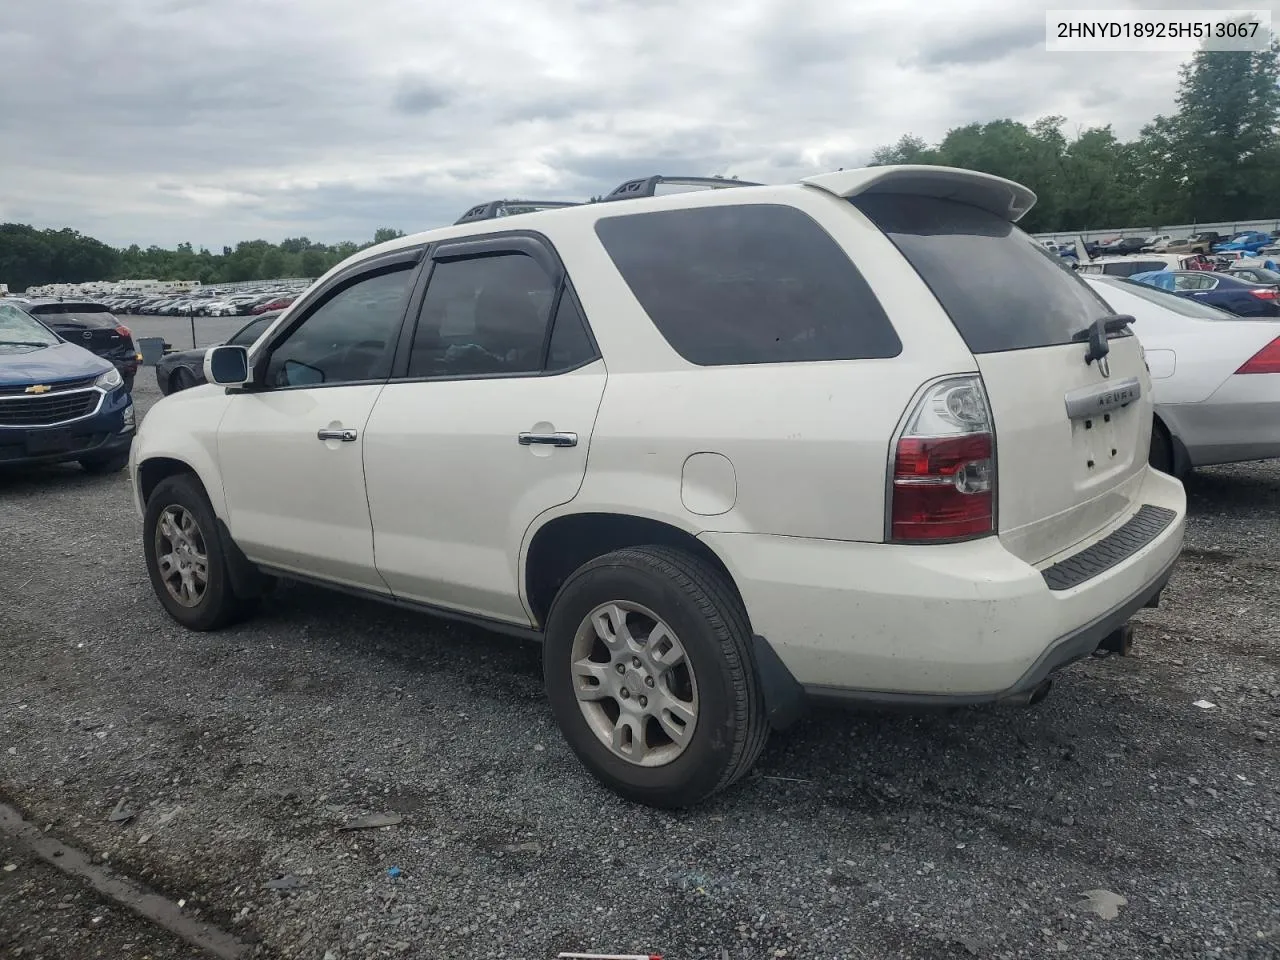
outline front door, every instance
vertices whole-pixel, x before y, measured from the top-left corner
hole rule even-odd
[[[218,431],[218,447],[232,537],[251,560],[277,568],[383,592],[386,586],[376,572],[362,461],[366,423],[386,381],[417,268],[417,253],[344,274],[317,292],[254,359],[255,387],[234,395]]]
[[[520,599],[518,554],[524,534],[539,513],[573,499],[583,480],[591,434],[607,376],[576,300],[553,253],[539,241],[515,237],[438,247],[414,330],[405,329],[406,349],[394,376],[380,395],[367,425],[364,457],[378,571],[396,596],[527,626],[531,621]]]

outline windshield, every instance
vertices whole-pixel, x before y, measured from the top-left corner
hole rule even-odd
[[[1183,297],[1171,291],[1126,278],[1104,276],[1096,278],[1098,282],[1125,292],[1175,313],[1189,318],[1215,320],[1236,320],[1240,319],[1237,315],[1211,306],[1203,302]]]
[[[54,345],[59,342],[59,338],[47,328],[21,309],[7,304],[0,304],[0,349],[7,353],[17,352]]]

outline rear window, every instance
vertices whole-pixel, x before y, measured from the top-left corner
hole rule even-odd
[[[49,323],[68,322],[75,322],[86,326],[112,328],[118,326],[119,322],[107,306],[99,304],[68,303],[33,304],[28,311]]]
[[[1111,312],[1107,306],[1058,256],[1051,254],[1014,225],[1000,217],[963,203],[935,198],[888,194],[860,196],[852,202],[888,236],[933,292],[974,354],[983,354],[1064,344],[1099,318]]]
[[[1138,260],[1102,264],[1102,272],[1106,275],[1122,277],[1129,277],[1139,273],[1167,270],[1169,265],[1164,261],[1156,260],[1150,261]]]
[[[1217,320],[1239,320],[1238,316],[1211,306],[1201,301],[1180,296],[1175,293],[1140,282],[1122,278],[1102,277],[1099,282],[1133,295],[1175,313],[1189,318]]]
[[[817,223],[795,208],[773,204],[744,204],[641,213],[603,218],[596,225],[596,233],[626,283],[668,343],[685,359],[700,366],[886,358],[898,355],[902,346],[883,308],[851,260]]]

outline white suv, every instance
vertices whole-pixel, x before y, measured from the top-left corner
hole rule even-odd
[[[1013,225],[1036,199],[1025,187],[987,175],[936,167],[882,167],[825,174],[784,186],[742,186],[587,205],[444,227],[365,250],[320,278],[252,347],[219,346],[206,355],[206,385],[162,399],[142,424],[131,466],[151,580],[168,613],[192,629],[213,629],[243,614],[274,576],[302,579],[543,641],[546,692],[566,739],[592,773],[625,796],[658,806],[688,805],[737,780],[753,765],[770,729],[785,725],[810,696],[878,703],[949,704],[1034,700],[1057,667],[1125,640],[1128,617],[1157,600],[1182,545],[1186,497],[1179,482],[1146,466],[1152,423],[1150,383],[1137,338],[1071,270]]]

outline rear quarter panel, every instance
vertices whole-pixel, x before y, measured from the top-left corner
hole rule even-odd
[[[881,302],[902,342],[902,354],[892,359],[706,367],[689,364],[671,348],[646,315],[592,230],[555,231],[551,217],[544,228],[562,255],[611,372],[592,439],[586,478],[577,498],[560,512],[613,511],[665,518],[686,530],[774,533],[792,536],[871,541],[883,540],[886,478],[890,438],[919,385],[939,375],[976,371],[975,362],[942,309],[915,272],[876,228],[848,203],[815,188],[794,186],[752,191],[752,202],[786,203],[807,213],[845,249]],[[680,487],[686,458],[701,452],[719,453],[731,461],[737,485],[731,508],[716,516],[698,515],[685,508]],[[727,190],[701,195],[705,204],[735,202]],[[624,215],[625,205],[600,204],[601,215]],[[668,198],[671,206],[688,206],[687,195]]]

